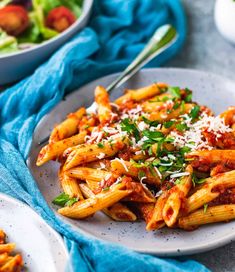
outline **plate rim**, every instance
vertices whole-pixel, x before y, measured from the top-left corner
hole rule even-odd
[[[61,250],[62,248],[64,252],[66,257],[65,262],[65,267],[69,259],[69,253],[63,240],[62,236],[49,225],[35,210],[25,203],[20,200],[13,197],[4,193],[0,192],[0,200],[2,199],[13,204],[14,205],[22,206],[26,209],[30,211],[36,219],[37,220],[45,226],[46,226],[48,230],[58,241],[61,246]]]
[[[70,225],[73,230],[77,231],[86,236],[95,239],[109,243],[119,245],[135,251],[136,252],[149,254],[163,257],[189,255],[200,253],[215,249],[235,241],[235,232],[225,236],[223,236],[214,240],[209,243],[207,242],[201,243],[197,246],[189,246],[182,249],[177,248],[171,249],[164,248],[164,253],[162,250],[145,248],[136,248],[131,246],[127,246],[109,240],[103,239],[83,230],[67,221],[64,217],[60,216],[56,211],[52,209],[53,212],[65,223]],[[235,87],[235,81],[222,75],[214,73],[196,69],[181,68],[175,67],[152,67],[141,69],[137,74],[143,72],[155,72],[159,71],[178,72],[187,72],[195,74],[200,74],[204,76],[215,77],[221,80],[224,80],[234,85]],[[32,137],[32,141],[30,149],[28,154],[26,163],[30,171],[30,155],[33,148],[33,142],[36,131],[40,128],[41,124],[50,114],[63,100],[61,100],[44,115],[39,121],[35,127]],[[120,75],[120,71],[116,73],[108,74],[102,77],[97,78],[80,86],[65,96],[65,101],[76,92],[79,92],[80,88],[85,88],[91,84],[97,81],[101,81],[109,77],[116,76]]]

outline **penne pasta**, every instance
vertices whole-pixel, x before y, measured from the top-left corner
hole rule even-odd
[[[146,167],[138,168],[135,167],[132,162],[122,160],[118,159],[115,159],[111,161],[111,169],[116,173],[133,177],[134,178],[138,179],[138,178],[140,171],[144,172],[144,173],[146,176],[145,182],[151,184],[153,184],[159,186],[160,184],[160,180],[157,173],[155,173],[155,175],[147,168]]]
[[[210,207],[208,207],[206,211],[204,209],[200,209],[188,215],[189,216],[181,217],[179,220],[179,227],[184,229],[187,230],[191,230],[196,228],[200,225],[208,224],[213,223],[227,221],[234,219],[235,219],[235,204],[231,204],[229,205],[222,205]]]
[[[152,215],[153,215],[154,207],[154,203],[137,203],[136,202],[135,207],[139,213],[141,217],[142,218],[143,218],[147,225],[151,219]]]
[[[64,170],[67,170],[71,168],[79,165],[83,163],[84,161],[89,162],[96,161],[102,155],[102,158],[112,157],[114,155],[125,146],[125,142],[124,144],[123,141],[117,141],[112,144],[106,142],[103,148],[100,148],[96,145],[98,144],[83,145],[79,147],[75,150],[70,153],[66,161],[64,166]]]
[[[73,113],[70,113],[67,117],[67,119],[60,124],[55,127],[52,132],[50,136],[49,143],[56,142],[62,140],[71,136],[77,133],[78,131],[78,126],[79,122],[83,116],[86,112],[85,108],[80,108],[79,110]]]
[[[229,167],[227,168],[235,169],[235,150],[218,150],[214,149],[216,150],[211,150],[195,151],[188,154],[187,153],[187,158],[191,159],[195,159],[192,162],[192,166],[196,168],[199,168],[203,165],[207,166],[208,169],[212,166],[219,163],[223,163],[223,165]]]
[[[191,166],[189,165],[186,169],[186,170],[189,174],[188,176],[184,176],[177,185],[176,185],[170,190],[170,194],[166,202],[162,211],[162,215],[165,222],[168,227],[173,227],[176,223],[178,218],[179,212],[186,197],[192,185],[192,176],[193,170]]]
[[[158,111],[150,113],[149,118],[149,119],[153,121],[157,121],[162,123],[168,121],[172,119],[176,119],[177,118],[181,115],[186,114],[184,113],[189,113],[195,105],[193,104],[186,104],[185,103],[184,108],[180,107],[176,109],[169,110],[165,109]]]
[[[108,207],[112,205],[120,200],[132,192],[131,190],[123,190],[124,184],[117,184],[111,188],[107,192],[103,192],[98,194],[93,198],[91,198],[77,202],[70,207],[65,207],[58,210],[58,212],[62,215],[72,218],[78,219],[85,218],[93,214],[98,211]]]
[[[127,89],[126,94],[115,100],[115,103],[119,105],[120,104],[124,103],[129,100],[140,101],[154,96],[161,93],[161,92],[163,88],[159,87],[160,86],[156,83],[152,84],[152,85],[135,90],[128,90]]]
[[[113,172],[111,172],[103,170],[96,169],[85,167],[75,167],[77,168],[73,168],[67,171],[66,172],[67,175],[71,177],[76,178],[83,180],[91,180],[98,181],[98,182],[102,180],[107,179],[111,177],[117,178],[119,176],[111,173]]]
[[[60,170],[59,173],[59,179],[64,192],[71,198],[73,198],[74,197],[79,199],[80,200],[84,199],[80,189],[79,184],[77,179],[69,176],[62,170]]]
[[[136,221],[137,218],[135,214],[123,204],[119,202],[118,202],[107,208],[102,209],[102,213],[103,212],[108,216],[114,220],[117,221]],[[80,187],[86,198],[95,197],[95,195],[85,184],[81,184]]]
[[[98,117],[101,124],[103,124],[110,121],[112,116],[111,114],[112,112],[110,103],[108,94],[104,87],[100,86],[97,86],[95,90],[95,102],[97,103],[98,109]]]
[[[219,175],[212,178],[208,178],[204,185],[198,190],[188,198],[185,204],[188,213],[189,213],[197,209],[210,202],[214,199],[218,197],[223,190],[230,188],[235,187],[235,170],[220,174]]]
[[[62,155],[65,150],[74,146],[84,143],[84,139],[86,135],[86,132],[82,132],[78,134],[60,141],[54,142],[52,142],[42,148],[38,156],[36,164],[37,166],[41,166],[42,165],[50,160],[56,159],[58,156]]]
[[[165,226],[165,223],[163,217],[162,211],[168,198],[169,197],[168,192],[163,192],[158,198],[155,205],[152,215],[148,222],[148,223],[146,226],[146,230],[156,230],[161,228]]]

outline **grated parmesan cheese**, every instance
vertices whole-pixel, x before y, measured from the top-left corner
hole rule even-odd
[[[105,153],[101,153],[103,152],[99,153],[99,155],[95,156],[99,159],[103,159],[105,157]]]
[[[224,120],[224,119],[219,116],[215,117],[213,116],[209,116],[205,113],[201,114],[201,119],[194,123],[192,123],[192,119],[187,115],[182,115],[181,118],[182,116],[185,120],[184,121],[187,126],[189,129],[185,131],[183,135],[181,135],[178,133],[174,131],[172,131],[170,135],[174,138],[174,142],[173,143],[175,147],[181,148],[185,146],[189,147],[193,150],[192,151],[205,149],[209,150],[213,149],[213,147],[209,145],[208,141],[204,138],[203,133],[206,130],[213,133],[216,137],[216,139],[221,138],[222,134],[227,133],[232,131],[232,129],[225,125]]]
[[[188,172],[182,172],[180,173],[172,174],[170,177],[171,179],[180,177],[185,176],[187,176],[191,174]]]
[[[129,171],[126,165],[125,164],[124,160],[121,158],[116,158],[113,160],[111,161],[119,161],[123,166],[126,171],[129,172]]]

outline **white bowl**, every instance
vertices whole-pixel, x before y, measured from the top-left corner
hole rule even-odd
[[[90,14],[93,2],[93,0],[83,0],[82,14],[75,23],[65,31],[57,36],[34,47],[22,51],[14,52],[16,53],[5,54],[0,56],[0,86],[6,84],[19,80],[33,72],[40,64],[47,60],[49,56],[70,38],[80,30],[87,24]]]

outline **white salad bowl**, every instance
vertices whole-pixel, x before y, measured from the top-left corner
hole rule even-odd
[[[54,38],[48,40],[31,48],[16,52],[2,55],[0,55],[0,86],[17,81],[30,74],[54,52],[70,38],[80,30],[87,24],[92,8],[93,0],[84,0],[82,8],[82,14],[73,25],[63,32]]]

